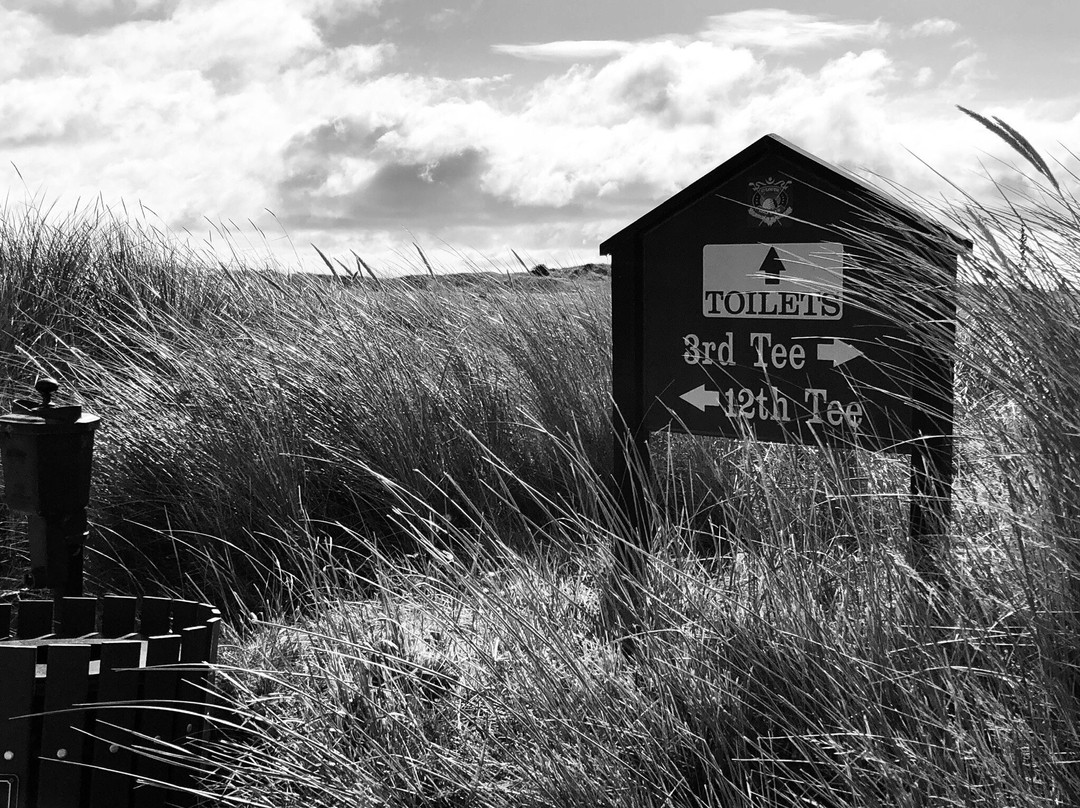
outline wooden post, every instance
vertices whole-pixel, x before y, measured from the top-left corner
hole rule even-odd
[[[913,393],[912,414],[912,452],[909,562],[920,575],[943,591],[948,588],[948,580],[942,565],[948,549],[953,477],[954,361],[947,351],[955,342],[956,296],[951,279],[955,276],[955,267],[942,264],[929,272],[925,282],[927,298],[917,309],[926,322],[916,323],[912,362]],[[944,260],[955,262],[955,256]]]
[[[651,478],[651,461],[648,448],[648,432],[645,428],[643,346],[642,244],[640,237],[634,239],[632,248],[612,255],[612,384],[613,406],[613,477],[616,497],[624,518],[625,534],[615,539],[614,555],[616,564],[614,586],[616,598],[615,609],[623,630],[632,633],[640,627],[640,611],[650,548],[651,522],[647,502]]]
[[[952,443],[950,437],[937,435],[919,441],[912,454],[910,521],[910,549],[909,562],[919,574],[942,590],[948,588],[948,580],[942,568],[943,556],[948,547],[953,472]]]
[[[32,562],[32,575],[34,587],[49,586],[56,602],[68,597],[78,597],[83,595],[83,552],[88,536],[87,513],[85,507],[68,512],[50,513],[44,514],[28,513],[28,532]]]
[[[31,746],[35,725],[39,725],[39,719],[30,719],[30,715],[34,713],[34,689],[37,650],[32,646],[0,644],[0,679],[3,683],[0,693],[0,796],[3,800],[0,804],[14,808],[27,808],[31,805],[28,792],[31,770],[37,766],[37,755],[33,754]]]

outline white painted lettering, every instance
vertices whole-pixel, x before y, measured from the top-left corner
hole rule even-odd
[[[702,340],[697,334],[688,334],[683,337],[684,346],[685,350],[682,357],[687,364],[694,365],[709,365],[730,366],[735,364],[734,355],[734,332],[726,332],[723,340],[719,342]]]
[[[708,317],[730,317],[735,318],[758,317],[771,317],[777,319],[840,319],[843,309],[843,300],[829,293],[811,293],[787,291],[782,292],[723,289],[706,289],[704,293],[703,314]]]
[[[864,410],[860,401],[852,401],[847,406],[845,412],[845,417],[850,427],[854,430],[859,430],[864,416]]]
[[[807,424],[827,424],[834,427],[838,427],[845,424],[852,430],[859,430],[865,413],[862,403],[856,400],[845,404],[839,400],[827,398],[828,390],[817,388],[805,388],[804,393],[804,400],[810,407],[811,414]]]
[[[750,342],[757,354],[757,359],[753,362],[755,366],[763,369],[767,368],[765,356],[766,349],[770,348],[772,341],[772,336],[770,333],[756,332],[750,332]]]
[[[838,400],[829,400],[826,413],[826,419],[831,426],[839,426],[843,423],[844,417],[844,408]]]
[[[806,423],[813,424],[820,424],[825,423],[821,417],[821,406],[827,394],[827,390],[816,388],[806,388],[804,392],[804,403],[810,404],[811,410],[811,416]]]
[[[788,360],[792,368],[797,370],[802,369],[805,365],[805,361],[806,357],[805,348],[802,344],[796,342],[790,349],[788,356]]]
[[[730,419],[734,419],[787,422],[791,420],[788,401],[775,386],[756,390],[745,388],[729,388],[723,391],[725,406],[724,414]]]
[[[789,403],[788,399],[781,394],[778,388],[772,386],[771,390],[774,404],[773,419],[779,422],[787,422],[791,420],[788,407]]]
[[[700,351],[700,341],[696,334],[687,334],[684,338],[684,346],[686,350],[683,355],[683,359],[688,364],[693,365],[700,364],[702,357]]]
[[[773,337],[771,333],[757,332],[750,332],[750,342],[757,355],[753,366],[763,369],[770,368],[780,370],[789,367],[797,370],[804,368],[806,355],[804,346],[800,344],[789,346],[783,343],[773,344]]]

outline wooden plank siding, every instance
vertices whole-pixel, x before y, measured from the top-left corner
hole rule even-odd
[[[29,647],[0,644],[0,682],[5,683],[0,690],[0,783],[4,783],[3,793],[8,799],[8,804],[18,808],[30,808],[29,793],[31,771],[37,772],[31,754],[31,740],[39,731],[39,720],[27,716],[34,712],[33,703],[37,649]]]
[[[83,792],[82,779],[87,770],[71,763],[84,761],[86,711],[73,709],[77,705],[86,703],[89,696],[89,678],[90,646],[85,644],[54,644],[47,647],[48,674],[45,679],[41,742],[39,750],[39,784],[37,798],[37,808],[68,808],[79,803]]]
[[[221,617],[216,608],[196,601],[146,597],[108,596],[101,598],[65,598],[56,602],[34,599],[0,606],[0,808],[98,808],[133,808],[192,805],[194,798],[165,786],[139,781],[139,777],[187,789],[197,785],[190,771],[175,762],[185,744],[205,737],[207,710],[216,705],[209,699],[211,667],[216,661]]]
[[[137,699],[142,642],[136,640],[120,640],[102,645],[98,686],[98,704],[113,705],[96,710],[92,733],[94,737],[93,759],[97,767],[91,772],[89,798],[90,808],[129,808],[132,784],[133,754],[131,750],[138,713],[134,708],[120,705]],[[130,615],[134,622],[134,608]]]

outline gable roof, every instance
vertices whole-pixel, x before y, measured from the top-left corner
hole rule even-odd
[[[957,252],[971,250],[972,242],[954,231],[896,199],[847,170],[832,165],[775,134],[766,134],[734,156],[651,210],[603,242],[599,248],[600,254],[609,255],[631,245],[635,236],[655,226],[688,207],[710,193],[718,186],[768,156],[781,156],[812,173],[817,174],[835,186],[842,194],[863,200],[871,207],[919,231],[950,240]]]

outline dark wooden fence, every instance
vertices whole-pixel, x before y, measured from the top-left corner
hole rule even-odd
[[[194,797],[166,786],[193,787],[196,783],[192,771],[182,764],[184,745],[206,736],[209,665],[216,662],[220,615],[213,606],[192,601],[149,597],[106,596],[100,599],[82,597],[0,604],[0,808],[64,808],[192,805]]]

